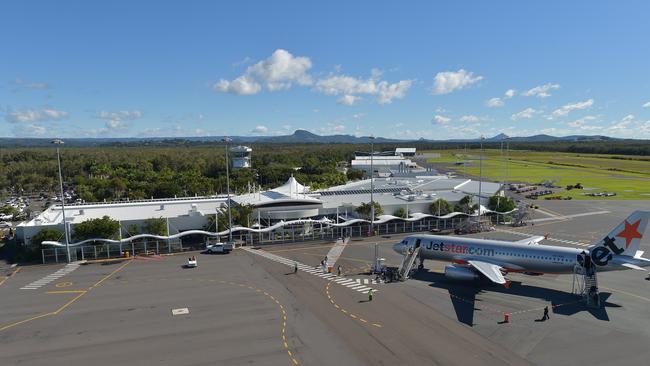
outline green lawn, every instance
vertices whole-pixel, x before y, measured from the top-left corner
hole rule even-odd
[[[557,185],[563,187],[570,184],[580,183],[589,190],[574,190],[562,192],[562,196],[570,196],[576,199],[591,199],[584,193],[595,192],[613,192],[617,194],[616,199],[650,199],[650,159],[646,157],[632,157],[608,155],[594,155],[524,151],[510,151],[510,158],[508,164],[508,182],[516,182],[539,183],[546,181],[552,181]],[[440,158],[428,159],[433,163],[442,163],[462,175],[465,169],[461,166],[455,166],[456,162],[468,161],[467,174],[479,176],[479,150],[445,150],[436,152],[441,154]],[[505,180],[506,170],[506,159],[502,157],[499,150],[485,150],[485,158],[483,162],[483,175],[488,179],[496,181]]]

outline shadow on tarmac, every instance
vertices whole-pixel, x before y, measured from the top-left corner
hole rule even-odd
[[[584,311],[589,312],[594,318],[604,321],[610,321],[606,308],[611,307],[622,307],[620,305],[606,301],[612,293],[600,292],[601,308],[586,307],[577,296],[567,292],[541,287],[522,284],[521,282],[511,282],[509,288],[498,286],[485,279],[469,283],[464,283],[447,279],[443,274],[426,270],[420,270],[412,278],[430,283],[429,286],[447,290],[456,314],[458,321],[473,327],[474,315],[475,311],[482,311],[475,305],[482,300],[475,298],[479,294],[488,291],[539,299],[551,302],[552,313],[569,316]]]

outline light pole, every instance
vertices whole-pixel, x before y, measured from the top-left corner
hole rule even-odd
[[[60,186],[61,202],[62,214],[64,230],[65,242],[67,263],[71,262],[69,247],[69,235],[68,228],[66,220],[65,211],[65,200],[63,186],[62,173],[60,157],[59,145],[65,144],[62,140],[56,139],[51,142],[56,145],[57,158],[58,168],[58,173]]]
[[[371,163],[370,167],[371,173],[371,190],[370,194],[371,202],[371,211],[370,230],[373,235],[374,233],[374,221],[375,217],[374,198],[374,166],[373,162],[374,154],[374,143],[375,137],[371,135],[369,138],[371,145],[370,159]]]
[[[228,212],[228,216],[229,230],[228,228],[229,236],[229,241],[231,244],[233,240],[232,237],[232,223],[231,208],[231,204],[229,184],[229,142],[232,141],[230,138],[226,137],[221,140],[225,143],[226,148],[225,151],[226,170],[227,182],[227,192]]]
[[[506,162],[505,171],[506,169],[505,176],[505,180],[504,185],[506,185],[508,184],[509,174],[509,145],[510,137],[507,137],[506,140]]]
[[[479,223],[480,225],[481,207],[482,183],[482,175],[483,157],[484,159],[483,152],[483,146],[484,136],[481,136],[480,141],[480,162],[479,167],[480,165],[479,180],[478,201],[478,210],[477,223]]]

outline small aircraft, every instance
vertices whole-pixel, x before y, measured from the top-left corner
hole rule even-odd
[[[507,285],[506,274],[512,272],[519,272],[538,275],[547,273],[560,274],[573,274],[576,265],[587,266],[593,265],[597,272],[629,269],[642,270],[650,265],[650,259],[643,258],[643,251],[638,250],[650,216],[650,211],[635,211],[601,240],[585,249],[571,248],[537,244],[547,236],[534,237],[514,242],[461,237],[420,234],[407,237],[392,246],[395,251],[404,255],[419,250],[420,270],[425,259],[449,261],[453,263],[445,267],[445,277],[457,280],[475,280],[483,276],[497,284]]]

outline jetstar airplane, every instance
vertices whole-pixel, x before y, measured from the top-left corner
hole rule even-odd
[[[412,253],[419,248],[420,268],[423,268],[423,261],[427,259],[450,261],[454,264],[445,266],[445,276],[451,279],[462,280],[477,280],[482,275],[495,283],[504,285],[508,282],[504,275],[510,272],[521,272],[531,274],[553,273],[558,274],[572,274],[576,265],[595,265],[596,271],[605,271],[631,269],[640,270],[650,265],[650,259],[642,258],[643,251],[638,250],[650,216],[650,211],[635,211],[601,240],[585,249],[570,248],[537,244],[546,237],[534,237],[514,242],[457,237],[420,234],[406,237],[400,243],[394,244],[393,249],[400,254]]]

